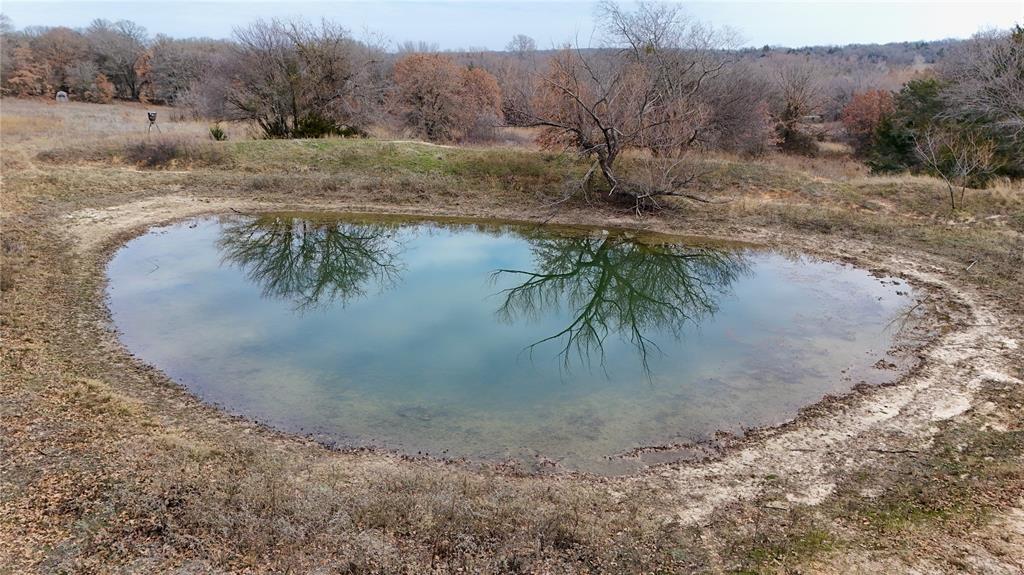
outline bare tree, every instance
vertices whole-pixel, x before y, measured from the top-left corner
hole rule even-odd
[[[958,48],[942,67],[943,76],[950,82],[944,94],[950,103],[949,114],[989,122],[1002,132],[1015,139],[1024,136],[1024,29],[1019,26],[1013,31],[980,34]]]
[[[955,188],[959,187],[959,203],[962,208],[966,189],[974,178],[990,173],[997,168],[996,149],[993,142],[980,136],[969,130],[953,130],[936,126],[932,126],[920,134],[915,136],[915,153],[930,170],[944,181],[948,189],[951,209],[955,210],[957,206]]]
[[[65,73],[67,87],[76,98],[89,102],[102,103],[109,103],[113,98],[115,90],[113,85],[92,61],[86,60],[67,67]]]
[[[86,29],[86,36],[97,64],[101,70],[114,84],[119,97],[134,100],[139,98],[144,88],[148,37],[144,28],[133,22],[124,20],[112,23],[98,18]]]
[[[701,99],[710,110],[707,129],[701,137],[701,144],[709,148],[729,151],[751,156],[761,155],[774,148],[779,141],[775,122],[771,112],[771,83],[760,70],[748,62],[741,61],[729,66],[716,76],[709,79]]]
[[[300,22],[293,22],[289,28],[289,37],[299,57],[307,82],[305,94],[305,105],[312,113],[323,117],[345,128],[353,128],[360,131],[369,122],[370,108],[375,100],[378,87],[371,80],[370,68],[375,64],[379,55],[374,48],[352,38],[346,29],[325,21],[316,27]]]
[[[522,34],[516,34],[509,42],[506,47],[506,51],[511,53],[520,58],[524,58],[537,49],[535,40],[529,36]]]
[[[231,51],[231,45],[223,41],[188,39],[183,40],[157,35],[150,48],[151,56],[148,69],[149,90],[153,100],[160,103],[175,105],[188,93],[192,86],[200,82],[216,82],[212,72],[221,70],[215,70],[217,63]]]
[[[302,137],[338,133],[360,132],[367,122],[373,104],[377,99],[372,71],[377,55],[375,49],[353,39],[346,30],[325,21],[318,27],[299,22],[287,23],[275,20],[270,22],[260,21],[235,31],[236,45],[236,67],[228,100],[233,118],[255,121],[267,137]]]
[[[694,176],[687,173],[686,152],[700,141],[709,114],[699,97],[710,79],[721,72],[729,61],[720,49],[727,45],[725,36],[685,18],[676,5],[641,3],[635,12],[625,12],[612,2],[602,3],[599,14],[604,43],[598,50],[567,46],[550,59],[547,72],[539,76],[527,124],[544,128],[540,141],[546,148],[571,149],[594,162],[581,182],[583,190],[590,192],[595,174],[603,176],[609,197],[628,198],[637,209],[657,205],[658,197],[675,196],[706,201],[684,190]],[[630,178],[616,168],[616,161],[627,150],[637,150],[644,159],[644,171],[657,170],[657,177]]]
[[[808,60],[799,59],[780,66],[776,72],[775,82],[778,93],[777,115],[782,149],[809,154],[814,151],[812,138],[802,130],[801,125],[812,115],[818,112],[823,102],[823,86],[821,82],[823,75],[817,67]]]
[[[232,85],[239,71],[238,62],[233,46],[229,45],[226,50],[209,55],[209,59],[197,79],[193,80],[186,88],[175,96],[174,103],[194,119],[208,119],[218,121],[230,120],[239,116],[239,111],[228,102],[237,85]]]
[[[484,68],[497,80],[502,96],[502,113],[507,126],[522,126],[528,124],[532,116],[530,112],[532,100],[534,95],[538,64],[543,58],[535,49],[529,48],[529,42],[519,41],[517,36],[505,50],[518,50],[510,54],[498,52],[485,52],[473,55],[472,59],[464,63]],[[519,44],[517,49],[513,44]],[[464,57],[459,60],[466,61]]]

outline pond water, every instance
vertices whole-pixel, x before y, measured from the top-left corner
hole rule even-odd
[[[108,301],[125,347],[205,400],[273,426],[349,447],[371,446],[409,453],[493,461],[513,460],[529,469],[558,462],[560,468],[601,473],[629,472],[650,462],[684,455],[688,451],[650,452],[641,447],[700,443],[724,431],[781,423],[826,394],[845,392],[858,382],[879,383],[894,380],[893,321],[914,302],[906,284],[849,266],[749,247],[676,243],[668,238],[598,230],[276,214],[199,219],[153,230],[127,243],[109,263]]]

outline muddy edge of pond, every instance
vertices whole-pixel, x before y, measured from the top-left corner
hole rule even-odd
[[[90,315],[100,322],[106,341],[96,349],[109,349],[126,367],[145,373],[156,379],[164,390],[172,390],[184,409],[197,411],[212,422],[220,420],[244,428],[253,429],[273,440],[313,444],[341,453],[371,454],[401,461],[414,461],[446,465],[455,464],[517,476],[551,476],[551,466],[541,460],[537,470],[523,469],[520,465],[498,462],[471,462],[428,455],[410,455],[379,448],[351,448],[320,441],[313,437],[283,431],[201,401],[188,390],[125,350],[115,332],[105,300],[107,262],[125,243],[155,227],[169,225],[196,217],[284,212],[297,214],[315,212],[352,216],[436,219],[458,223],[496,223],[613,228],[668,235],[682,240],[698,238],[731,244],[754,244],[785,252],[798,252],[825,260],[855,265],[880,276],[896,277],[915,287],[928,308],[912,341],[928,330],[938,334],[911,348],[901,350],[901,355],[914,358],[896,380],[882,385],[857,384],[846,394],[824,396],[821,400],[801,408],[795,418],[777,425],[747,429],[743,435],[722,433],[706,444],[655,445],[638,447],[626,455],[631,457],[644,453],[699,448],[701,454],[673,461],[654,463],[631,475],[609,477],[558,469],[553,476],[609,480],[658,474],[662,469],[705,464],[737,450],[751,448],[783,433],[799,431],[814,422],[847,410],[852,403],[877,393],[879,389],[902,385],[918,376],[927,366],[925,358],[929,351],[942,345],[940,327],[946,334],[964,327],[971,303],[950,293],[950,288],[921,276],[887,266],[877,258],[877,250],[869,244],[843,239],[832,241],[762,230],[745,230],[727,238],[697,227],[685,227],[654,219],[638,221],[628,217],[605,217],[593,213],[566,212],[549,219],[523,218],[522,214],[486,213],[458,213],[440,209],[412,210],[380,209],[348,204],[291,204],[194,199],[184,196],[167,196],[103,209],[87,209],[65,215],[67,229],[80,253],[94,255],[84,272],[97,280]],[[917,261],[928,258],[918,254],[903,254]]]

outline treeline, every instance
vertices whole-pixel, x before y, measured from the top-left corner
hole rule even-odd
[[[1012,31],[981,34],[957,47],[930,72],[913,77],[897,91],[875,89],[858,93],[843,110],[842,121],[856,150],[875,172],[924,171],[940,176],[949,186],[951,206],[955,207],[958,201],[953,188],[959,188],[961,202],[964,190],[970,186],[979,187],[995,176],[1024,177],[1024,28],[1018,25]]]
[[[150,37],[144,28],[132,22],[97,20],[83,30],[74,30],[66,27],[13,29],[7,17],[0,16],[0,32],[2,36],[2,52],[0,56],[1,87],[5,94],[21,96],[52,96],[58,91],[65,91],[75,100],[106,103],[114,99],[135,100],[174,105],[180,103],[202,78],[213,62],[228,55],[233,48],[230,42],[209,40],[175,39],[161,35]]]
[[[739,49],[731,35],[687,18],[675,5],[640,3],[632,12],[606,1],[598,6],[598,28],[594,44],[541,51],[528,36],[515,36],[504,52],[439,52],[432,45],[406,43],[393,50],[382,43],[353,37],[345,28],[332,23],[258,21],[236,30],[231,41],[151,37],[136,23],[97,20],[85,29],[33,28],[16,31],[4,20],[0,87],[6,95],[49,96],[62,89],[78,100],[107,102],[115,98],[173,105],[198,119],[247,121],[255,124],[266,138],[362,135],[377,129],[446,143],[493,139],[499,126],[538,127],[542,146],[573,150],[596,161],[595,168],[613,189],[619,185],[611,167],[622,150],[638,149],[655,158],[674,158],[693,149],[717,149],[752,155],[776,148],[793,153],[816,154],[819,140],[846,138],[876,171],[916,170],[955,174],[950,181],[980,183],[995,174],[1021,175],[1022,100],[1022,30],[987,33],[970,40],[839,47]],[[646,186],[660,190],[676,188],[685,177]]]
[[[82,31],[64,27],[15,29],[5,17],[0,16],[2,39],[0,59],[0,90],[4,95],[52,97],[61,90],[73,100],[106,103],[116,99],[173,105],[196,119],[252,121],[267,138],[286,138],[365,134],[370,127],[398,125],[417,136],[439,141],[485,139],[503,121],[501,91],[495,76],[482,67],[462,64],[458,56],[408,51],[410,45],[394,54],[382,44],[355,39],[346,29],[327,21],[316,25],[303,22],[258,21],[236,30],[231,41],[150,37],[144,28],[132,22],[97,20]]]

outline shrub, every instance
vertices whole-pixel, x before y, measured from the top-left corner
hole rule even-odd
[[[496,79],[483,69],[461,67],[450,57],[437,54],[413,54],[404,57],[395,64],[394,73],[397,89],[396,100],[404,125],[430,141],[458,141],[467,139],[488,137],[490,130],[498,123],[501,112],[501,94]]]
[[[213,140],[218,141],[226,141],[228,138],[227,134],[219,124],[215,124],[209,128],[210,135]]]
[[[90,101],[98,103],[108,103],[112,102],[115,92],[115,85],[110,81],[106,75],[98,73],[95,78],[90,90],[86,92],[85,96]]]
[[[872,144],[865,152],[867,159],[866,163],[873,173],[888,173],[904,171],[917,164],[918,160],[914,150],[914,134],[899,120],[891,116],[882,118],[879,122],[872,137]]]
[[[333,120],[316,114],[309,114],[299,119],[292,133],[292,137],[297,138],[320,138],[333,136],[350,137],[363,137],[366,135],[364,131],[356,127],[339,124]]]
[[[802,155],[812,157],[817,155],[819,148],[815,135],[806,131],[799,123],[779,123],[776,132],[778,137],[777,139],[779,148],[786,153]]]
[[[193,165],[211,165],[223,163],[225,157],[221,149],[206,145],[200,145],[184,140],[168,138],[155,138],[127,144],[122,151],[122,156],[125,161],[147,168],[179,167]]]
[[[850,102],[842,109],[841,120],[854,147],[858,153],[863,154],[869,151],[872,145],[876,131],[883,118],[890,116],[895,108],[895,102],[891,93],[884,90],[871,90],[854,94]]]

